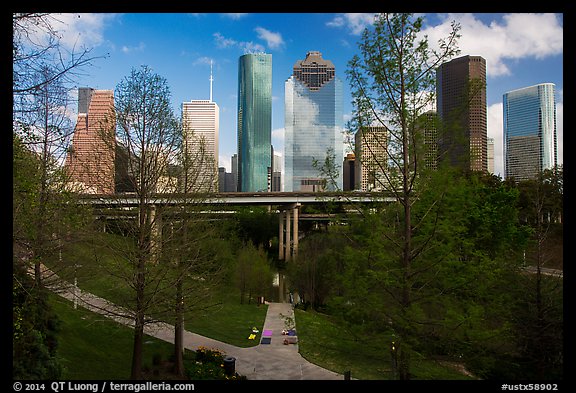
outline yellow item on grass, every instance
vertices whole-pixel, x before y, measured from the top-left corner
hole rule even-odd
[[[251,334],[248,338],[248,339],[253,340],[257,337],[256,336],[255,334]]]

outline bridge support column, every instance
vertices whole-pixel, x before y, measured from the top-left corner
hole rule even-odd
[[[284,221],[285,217],[284,216],[284,212],[280,212],[279,223],[279,260],[284,260],[285,256],[284,243]]]
[[[291,217],[290,210],[287,209],[285,212],[286,222],[286,229],[285,236],[286,234],[285,248],[286,246],[285,253],[285,260],[288,261],[290,260],[292,255],[291,248]]]
[[[298,216],[300,204],[295,204],[294,208],[292,209],[293,211],[293,221],[294,219],[293,228],[293,245],[292,252],[294,257],[296,257],[298,253],[298,244],[299,238],[298,234],[299,226],[299,221]]]
[[[298,245],[299,215],[298,211],[301,205],[298,202],[284,209],[284,211],[280,211],[279,224],[279,259],[289,261],[298,254]]]
[[[279,259],[288,262],[294,257],[296,257],[298,252],[298,240],[299,216],[298,209],[302,206],[298,203],[296,203],[286,207],[283,211],[280,212],[279,223]],[[279,302],[288,302],[288,283],[283,274],[279,273]]]

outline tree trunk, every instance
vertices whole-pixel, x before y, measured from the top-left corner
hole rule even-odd
[[[409,360],[410,356],[407,350],[401,344],[400,349],[400,354],[399,371],[398,369],[399,375],[399,379],[402,380],[409,380],[410,378],[410,374],[409,370],[410,370],[409,364],[410,366],[410,362]]]
[[[134,380],[138,380],[142,379],[142,353],[144,330],[144,320],[143,315],[139,315],[137,314],[135,318],[134,340],[133,349],[132,364],[131,375],[130,379]]]
[[[176,310],[175,333],[175,356],[174,371],[176,375],[181,377],[184,376],[183,355],[184,350],[183,339],[184,328],[183,311],[182,283],[179,279],[178,280],[176,288]]]
[[[142,363],[142,356],[144,329],[145,311],[145,277],[146,251],[148,248],[145,240],[142,223],[146,219],[145,215],[141,214],[140,222],[141,224],[141,233],[139,241],[139,254],[136,269],[136,284],[135,282],[136,299],[134,335],[134,342],[132,362],[131,379],[141,379]]]

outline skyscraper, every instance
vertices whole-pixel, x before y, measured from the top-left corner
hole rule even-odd
[[[238,179],[239,191],[246,192],[268,191],[268,176],[272,161],[271,153],[272,75],[272,54],[260,53],[250,53],[239,57],[238,82]]]
[[[556,116],[555,85],[551,83],[544,83],[511,91],[503,94],[503,118],[505,169],[505,178],[513,177],[516,181],[534,178],[541,170],[553,168],[557,163],[557,139]]]
[[[71,184],[74,189],[84,193],[111,194],[115,192],[115,131],[116,125],[114,109],[114,96],[112,90],[97,90],[90,88],[78,88],[78,115],[73,137],[71,150],[67,154],[65,165]]]
[[[273,147],[271,148],[272,160],[271,182],[271,186],[270,190],[273,192],[280,192],[282,189],[282,180],[281,176],[282,168],[282,156],[276,153]]]
[[[451,164],[467,169],[478,171],[487,171],[487,116],[486,93],[486,60],[479,56],[471,56],[467,55],[452,60],[441,65],[437,70],[437,112],[443,124],[442,130],[439,134],[439,160],[447,159]]]
[[[321,173],[313,164],[316,159],[321,166],[325,161],[327,154],[333,155],[336,172],[335,185],[328,184],[328,189],[337,188],[342,189],[342,163],[344,155],[343,146],[343,106],[342,83],[336,75],[335,67],[331,61],[323,59],[321,53],[317,51],[309,51],[304,60],[298,60],[293,67],[293,75],[289,77],[285,83],[285,152],[284,157],[285,191],[299,191],[312,188],[316,189],[323,181]]]
[[[489,173],[492,174],[494,173],[494,158],[495,160],[494,153],[494,138],[489,137],[487,141],[487,154],[488,164],[487,168]]]
[[[211,100],[190,100],[192,101],[182,103],[182,114],[186,153],[188,156],[190,164],[188,170],[188,179],[185,191],[204,192],[213,192],[218,191],[218,159],[219,155],[218,151],[219,133],[219,108],[217,104]]]
[[[343,166],[343,191],[350,191],[355,189],[356,185],[355,177],[356,173],[355,164],[356,166],[355,153],[348,153],[344,159]]]
[[[355,189],[362,191],[380,191],[385,190],[389,183],[385,173],[388,169],[386,160],[387,156],[388,142],[388,133],[386,127],[382,126],[373,126],[369,127],[364,127],[358,130],[355,135],[355,171],[355,183],[356,181]]]

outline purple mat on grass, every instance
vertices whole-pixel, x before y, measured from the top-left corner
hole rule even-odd
[[[262,336],[272,336],[272,330],[270,329],[267,329],[263,330]]]

